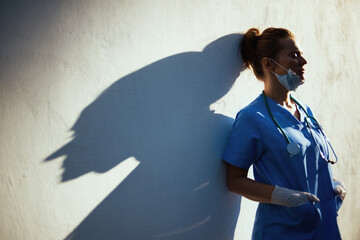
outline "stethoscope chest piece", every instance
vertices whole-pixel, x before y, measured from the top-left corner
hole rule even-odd
[[[300,145],[298,143],[292,142],[290,143],[288,143],[287,148],[288,153],[292,155],[297,155],[300,151]]]

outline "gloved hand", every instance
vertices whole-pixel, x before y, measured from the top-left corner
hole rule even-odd
[[[314,202],[320,202],[320,201],[316,196],[312,194],[307,192],[303,192],[289,189],[280,187],[276,185],[274,190],[272,194],[271,203],[283,206],[290,207],[296,207],[306,203],[309,201]]]
[[[335,194],[339,195],[342,200],[344,201],[346,194],[347,193],[346,188],[343,183],[335,179],[334,180],[334,190]]]

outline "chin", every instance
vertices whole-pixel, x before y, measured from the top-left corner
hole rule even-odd
[[[302,74],[298,76],[301,78],[304,83],[305,79],[305,76]]]

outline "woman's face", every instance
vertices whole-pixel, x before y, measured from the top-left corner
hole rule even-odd
[[[281,39],[279,43],[283,45],[283,49],[278,53],[277,62],[286,69],[290,69],[294,71],[299,77],[304,80],[304,74],[305,70],[303,66],[308,62],[305,59],[302,55],[302,53],[299,49],[294,39],[288,38],[284,39]],[[286,74],[287,72],[279,66],[277,64],[275,67],[275,72],[280,75]]]

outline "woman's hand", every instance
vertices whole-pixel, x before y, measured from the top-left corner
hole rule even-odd
[[[343,183],[335,179],[334,180],[334,193],[340,196],[340,198],[344,201],[346,194],[347,193],[346,188]]]
[[[308,202],[318,202],[320,201],[317,197],[310,193],[298,191],[271,185],[266,184],[255,181],[251,179],[247,178],[248,169],[244,169],[228,164],[227,182],[229,190],[233,192],[237,193],[251,200],[263,203],[270,203],[288,207],[294,207],[299,206]]]
[[[271,203],[287,207],[296,207],[304,204],[310,201],[311,202],[315,202],[317,203],[321,201],[313,194],[307,192],[303,192],[290,189],[284,188],[277,186],[275,186],[275,188],[272,194]]]

